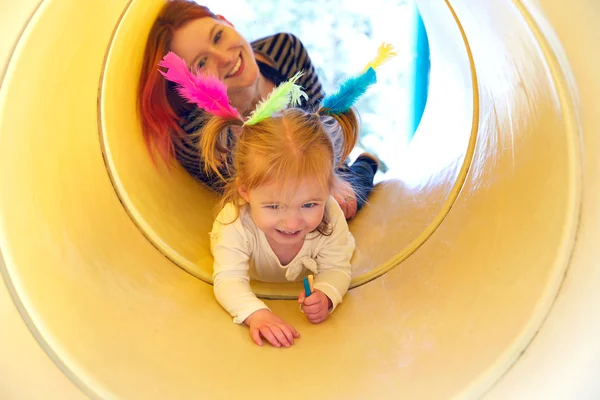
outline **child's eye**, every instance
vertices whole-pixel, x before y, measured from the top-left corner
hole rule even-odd
[[[307,203],[303,205],[303,208],[312,208],[316,206],[318,204],[314,203]]]
[[[216,44],[218,43],[222,35],[223,30],[219,30],[221,31],[218,31],[213,40],[213,43]]]
[[[207,59],[206,57],[202,58],[198,63],[196,68],[199,69],[203,68],[206,65]]]
[[[266,208],[275,210],[279,209],[279,205],[275,204],[271,205],[267,205],[265,206]]]

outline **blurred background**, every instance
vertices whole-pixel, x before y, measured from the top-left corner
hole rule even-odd
[[[338,83],[348,77],[361,71],[367,61],[376,55],[377,48],[383,41],[394,45],[399,55],[384,65],[378,72],[378,81],[356,105],[361,117],[362,130],[358,146],[351,156],[355,157],[363,151],[368,151],[378,156],[383,163],[381,171],[376,178],[377,182],[384,179],[387,171],[393,168],[413,136],[420,120],[427,97],[429,69],[429,53],[427,37],[413,0],[315,0],[311,1],[301,0],[204,0],[198,2],[209,7],[212,11],[225,17],[235,25],[236,29],[250,41],[280,32],[289,32],[298,36],[307,49],[327,94],[334,91]]]

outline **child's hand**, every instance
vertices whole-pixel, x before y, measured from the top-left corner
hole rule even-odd
[[[299,338],[300,336],[296,329],[287,323],[267,309],[261,309],[248,316],[244,322],[250,329],[250,334],[257,345],[262,346],[261,336],[265,338],[271,344],[276,347],[290,347],[294,342],[294,338]]]
[[[322,292],[318,290],[316,290],[308,297],[304,296],[306,292],[302,291],[299,296],[298,301],[302,305],[302,309],[307,318],[311,323],[316,324],[323,322],[329,317],[329,310],[332,306],[331,300]]]

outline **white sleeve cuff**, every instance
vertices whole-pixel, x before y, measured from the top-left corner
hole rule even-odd
[[[318,282],[320,283],[315,283],[314,288],[319,290],[325,294],[332,302],[332,307],[329,311],[331,314],[335,309],[342,301],[342,297],[337,288],[334,286],[326,282]]]
[[[250,315],[259,310],[264,309],[271,311],[263,302],[257,299],[256,303],[251,304],[239,311],[236,316],[233,317],[233,322],[237,324],[243,324],[244,322]]]

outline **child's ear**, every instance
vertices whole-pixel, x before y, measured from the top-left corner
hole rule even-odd
[[[244,186],[239,186],[238,188],[238,192],[239,194],[246,203],[250,203],[249,198],[249,194],[247,190]]]
[[[218,14],[216,15],[217,19],[218,19],[225,22],[231,26],[232,27],[234,27],[234,25],[228,20],[223,16]]]

